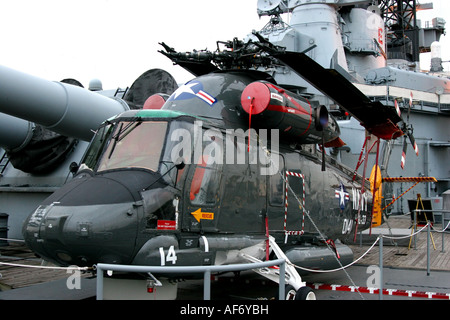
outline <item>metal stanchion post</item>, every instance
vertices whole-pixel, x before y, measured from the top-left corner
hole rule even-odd
[[[428,221],[427,226],[427,276],[431,275],[430,274],[430,233],[431,225],[430,221]]]
[[[285,272],[286,268],[285,263],[284,261],[279,267],[279,300],[285,300],[285,278],[286,280]]]
[[[414,212],[414,224],[413,228],[414,236],[414,249],[416,249],[416,240],[417,224],[417,215],[418,211],[416,209]]]
[[[358,232],[360,233],[359,241],[360,239],[359,243],[359,246],[362,247],[362,231]]]
[[[209,270],[205,270],[204,275],[204,300],[210,300],[211,298],[211,271]]]
[[[96,299],[99,300],[103,300],[103,271],[101,268],[97,268],[97,272],[96,289]]]
[[[381,234],[379,242],[379,266],[380,270],[379,293],[379,300],[383,300],[383,237]]]
[[[444,247],[445,239],[445,233],[444,228],[446,227],[445,223],[446,219],[445,220],[446,216],[446,212],[442,212],[442,245],[441,252],[444,253],[445,251]]]

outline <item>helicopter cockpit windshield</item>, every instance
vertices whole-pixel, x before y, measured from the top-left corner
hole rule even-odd
[[[113,123],[108,123],[101,127],[92,141],[89,148],[81,162],[80,169],[84,168],[88,168],[96,172],[102,172],[114,170],[134,168],[147,170],[163,174],[170,170],[171,165],[168,163],[175,163],[171,153],[173,148],[172,144],[179,143],[171,138],[176,130],[182,128],[190,132],[194,124],[185,121],[177,120],[167,121],[159,120],[127,119]],[[190,158],[191,154],[186,154],[187,161]]]
[[[151,121],[147,122],[122,122],[117,126],[112,138],[101,159],[98,166],[98,171],[103,171],[126,167],[138,167],[154,171],[158,170],[159,163],[167,129],[167,122],[156,122]]]

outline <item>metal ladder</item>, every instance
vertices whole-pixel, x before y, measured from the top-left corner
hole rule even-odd
[[[0,177],[2,176],[5,170],[9,163],[10,162],[6,152],[5,150],[1,158],[0,159]]]
[[[125,88],[125,89],[118,87],[114,94],[114,97],[118,97],[119,94],[122,94],[122,97],[121,98],[123,99],[128,91],[129,87]]]

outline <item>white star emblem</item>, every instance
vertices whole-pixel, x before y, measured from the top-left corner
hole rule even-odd
[[[339,205],[342,210],[344,209],[346,204],[346,199],[348,202],[349,198],[349,193],[345,191],[344,187],[341,183],[340,188],[341,189],[335,190],[335,197],[338,198],[339,198]]]
[[[188,83],[190,84],[185,84],[183,85],[175,91],[174,95],[174,99],[177,99],[182,93],[186,93],[194,95],[196,95],[196,93],[191,89],[195,86],[200,84],[198,83]]]
[[[343,205],[341,206],[345,205],[345,193],[342,187],[342,185],[340,191],[338,191],[339,193],[340,205]]]

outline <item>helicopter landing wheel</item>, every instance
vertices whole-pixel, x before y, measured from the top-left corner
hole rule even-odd
[[[285,300],[316,300],[316,296],[312,289],[310,287],[304,286],[300,288],[297,290],[291,285],[287,285],[285,289]]]

